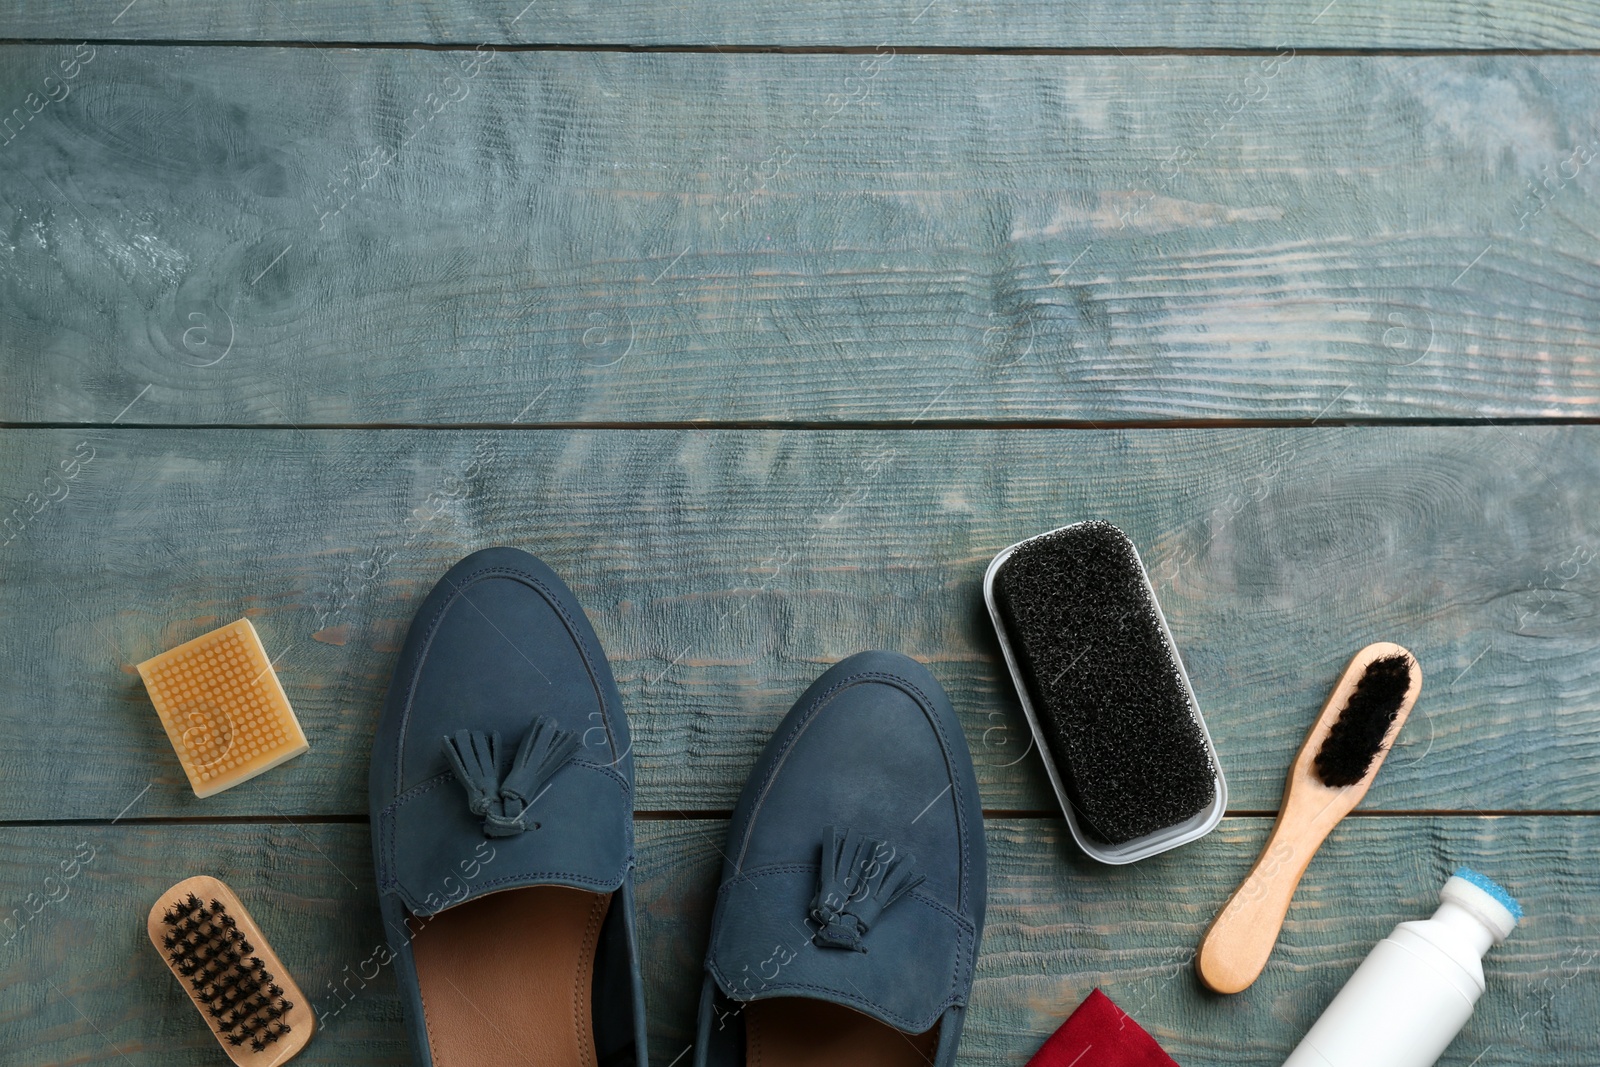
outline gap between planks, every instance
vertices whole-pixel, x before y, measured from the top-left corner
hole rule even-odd
[[[993,420],[978,419],[800,420],[767,419],[674,421],[654,420],[554,422],[543,423],[483,422],[245,423],[142,423],[138,422],[0,421],[0,430],[221,430],[316,431],[594,431],[633,430],[710,431],[931,431],[1074,430],[1106,431],[1145,430],[1302,429],[1337,427],[1394,427],[1405,428],[1515,426],[1543,427],[1600,425],[1600,416],[1440,417],[1415,419],[1406,417],[1257,419],[1088,420],[1084,419]]]
[[[963,56],[1204,57],[1269,57],[1281,54],[1281,47],[1212,47],[1194,48],[1151,46],[1129,47],[973,47],[881,44],[876,46],[834,45],[716,44],[712,45],[532,42],[492,44],[491,52],[566,52],[824,55],[874,55],[886,47],[898,55]],[[393,41],[339,41],[234,39],[216,40],[177,38],[20,38],[0,38],[0,46],[58,46],[85,43],[98,47],[226,48],[441,51],[473,51],[479,44]],[[1520,48],[1512,46],[1477,48],[1382,48],[1292,47],[1295,55],[1315,57],[1455,57],[1518,56],[1524,58],[1547,56],[1600,56],[1600,48]]]
[[[371,821],[366,814],[328,815],[252,815],[189,816],[106,819],[28,820],[0,820],[0,829],[78,826],[93,827],[116,825],[135,826],[205,825],[271,825],[285,822],[310,825],[365,825]],[[1393,810],[1356,810],[1345,818],[1406,819],[1447,817],[1460,818],[1496,818],[1519,817],[1579,818],[1600,817],[1600,810],[1528,809],[1433,809]],[[633,814],[636,822],[710,821],[730,821],[734,812],[726,809],[637,811]],[[982,814],[986,820],[1053,820],[1061,818],[1056,811],[1016,809],[985,809]],[[1276,819],[1276,810],[1241,810],[1225,812],[1227,819]]]

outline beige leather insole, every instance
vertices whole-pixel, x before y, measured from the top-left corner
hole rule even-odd
[[[746,1004],[747,1067],[923,1067],[932,1063],[938,1042],[938,1026],[921,1035],[908,1035],[852,1009],[827,1002],[795,998],[779,998]]]
[[[455,907],[432,918],[417,933],[412,944],[432,1056],[436,1067],[503,1067],[512,1063],[552,1067],[595,1067],[596,1058],[591,1009],[591,993],[596,941],[612,897],[566,887],[534,886],[497,892]]]

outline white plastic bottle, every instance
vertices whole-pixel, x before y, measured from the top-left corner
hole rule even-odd
[[[1289,1058],[1283,1067],[1432,1067],[1469,1018],[1485,987],[1481,961],[1488,949],[1504,941],[1522,916],[1521,908],[1505,890],[1484,876],[1463,866],[1446,882],[1441,892],[1441,905],[1430,920],[1401,923],[1365,960]]]

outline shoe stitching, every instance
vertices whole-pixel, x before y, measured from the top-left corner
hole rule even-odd
[[[967,909],[971,877],[971,847],[964,815],[966,806],[958,768],[952,758],[952,746],[932,702],[916,684],[896,674],[878,671],[864,671],[844,677],[815,699],[812,705],[790,731],[780,746],[780,754],[762,778],[757,797],[741,830],[739,857],[734,865],[736,872],[742,866],[755,820],[762,810],[773,780],[802,735],[841,690],[868,680],[882,681],[906,692],[916,701],[938,737],[958,811],[957,826],[961,844],[960,864],[962,877],[958,889],[958,908]]]
[[[599,701],[610,747],[615,753],[616,741],[612,733],[607,700],[593,665],[593,658],[586,641],[556,592],[534,573],[509,566],[490,566],[471,571],[460,579],[451,582],[452,594],[435,612],[428,624],[424,645],[419,651],[417,667],[406,690],[406,703],[401,725],[402,737],[408,724],[416,678],[444,615],[457,599],[465,599],[466,589],[490,576],[515,576],[531,586],[561,618],[565,628],[579,650],[596,696]],[[397,760],[397,783],[403,779],[403,765]]]
[[[438,1058],[434,1043],[433,1029],[428,1022],[428,1012],[426,999],[419,976],[416,985],[417,991],[423,1017],[423,1030],[428,1043],[429,1060],[431,1064],[438,1064]]]
[[[742,868],[755,821],[762,811],[772,784],[801,736],[841,691],[869,679],[895,681],[894,676],[875,672],[863,672],[845,677],[817,696],[810,707],[802,714],[779,746],[777,757],[762,777],[757,794],[742,828],[739,858],[735,863],[736,871]],[[915,695],[920,699],[921,693]]]
[[[752,882],[770,875],[785,874],[816,874],[819,869],[817,864],[790,864],[765,865],[739,874],[725,882],[718,888],[718,896],[722,897],[745,882]],[[950,919],[966,932],[975,927],[973,921],[926,892],[918,889],[910,891],[908,895],[917,899]]]
[[[779,988],[825,993],[832,997],[838,997],[864,1008],[870,1012],[885,1016],[897,1027],[908,1033],[926,1032],[954,1004],[947,999],[938,1004],[931,1023],[922,1026],[923,1020],[910,1018],[856,994],[844,993],[834,987],[805,982],[791,981]],[[708,968],[719,983],[726,983],[725,978],[715,964],[708,963]],[[740,1001],[736,998],[728,995],[736,1003],[751,1003],[752,1001]],[[770,999],[770,993],[758,999]],[[746,1026],[750,1023],[747,1017]]]
[[[962,992],[962,977],[972,965],[972,945],[975,935],[975,923],[923,892],[913,891],[910,895],[948,919],[954,928],[954,949],[951,981],[946,994],[936,1004],[934,1023],[950,1008],[965,1006],[966,998]],[[863,995],[846,993],[833,986],[796,981],[780,983],[778,988],[819,991],[846,998],[858,1005],[891,1017],[902,1029],[918,1032],[927,1029],[922,1018],[913,1018],[894,1011]],[[752,881],[770,875],[816,872],[816,864],[774,864],[763,866],[726,882],[718,889],[718,907],[723,906],[724,898],[742,881]],[[730,998],[744,1004],[725,990],[732,985],[717,960],[721,929],[714,931],[711,951],[706,966]]]
[[[421,647],[417,650],[415,666],[406,682],[395,755],[395,785],[403,781],[404,741],[408,728],[416,682],[443,617],[457,599],[464,598],[466,590],[486,577],[498,576],[519,578],[536,590],[560,618],[579,651],[599,703],[610,749],[615,755],[618,743],[612,728],[610,706],[594,665],[594,659],[587,642],[555,592],[537,574],[511,566],[486,566],[473,570],[451,582],[452,592],[434,612],[427,622]]]
[[[511,884],[556,884],[579,883],[600,890],[614,891],[633,866],[634,857],[630,847],[617,877],[601,878],[575,874],[562,870],[532,870],[485,880],[479,882],[479,891],[470,895],[458,904],[484,895],[483,891],[493,886]],[[387,865],[392,871],[386,875],[380,872],[379,887],[382,892],[396,892],[414,914],[424,914],[423,907],[392,870],[396,865],[392,857],[395,850],[395,820],[386,808],[380,817],[385,824],[383,828]],[[528,880],[556,878],[563,879],[562,883],[539,883]]]
[[[773,781],[801,736],[842,690],[866,680],[882,681],[906,692],[917,702],[938,738],[949,776],[952,794],[957,806],[957,829],[960,842],[960,884],[958,888],[958,909],[968,908],[972,875],[971,845],[965,815],[966,803],[959,772],[952,757],[952,745],[932,701],[915,683],[899,675],[881,671],[863,671],[845,677],[818,696],[780,744],[780,754],[762,777],[757,798],[741,829],[739,857],[734,866],[736,879],[742,874],[742,865],[757,816],[761,813]],[[960,990],[974,978],[975,958],[968,945],[968,938],[976,933],[976,918],[967,921],[958,914],[952,916],[959,920],[956,959],[945,1004],[945,1008],[966,1002]]]
[[[798,873],[815,874],[819,869],[818,864],[772,864],[742,872],[719,887],[717,896],[721,897],[736,888],[743,882],[751,882],[769,875]],[[965,932],[970,932],[974,925],[972,921],[933,896],[919,890],[911,890],[909,895],[949,918]]]
[[[582,1010],[582,994],[585,983],[592,985],[593,977],[594,952],[600,925],[600,917],[605,913],[606,898],[598,898],[592,903],[589,919],[580,948],[580,959],[587,961],[586,966],[580,966],[579,980],[573,985],[573,1022],[577,1032],[581,1037],[585,1023]],[[595,1036],[592,1032],[593,1025],[592,1016],[588,1022],[591,1032],[589,1045],[581,1050],[587,1063],[583,1067],[593,1067],[597,1052],[594,1047]],[[587,969],[588,975],[582,974]]]
[[[381,867],[378,873],[379,887],[387,891],[399,885],[396,834],[398,821],[396,817],[400,806],[452,780],[450,772],[442,772],[401,794],[380,810],[379,817],[382,846]],[[582,761],[573,761],[578,765],[600,772],[621,786],[625,801],[630,793],[626,779],[610,767]],[[633,855],[630,835],[628,866],[632,863]],[[610,885],[609,879],[592,883],[601,886]],[[540,876],[547,876],[552,872],[536,872]],[[483,884],[498,884],[502,879]],[[562,877],[579,877],[562,874]]]
[[[611,719],[613,707],[600,680],[589,644],[556,593],[536,573],[516,567],[491,565],[476,568],[451,581],[452,592],[433,612],[426,623],[421,644],[415,655],[415,664],[404,684],[402,709],[396,735],[394,761],[395,787],[404,779],[404,754],[416,683],[443,617],[468,588],[487,577],[513,577],[532,587],[558,615],[579,652],[601,711],[601,716],[611,753],[617,752],[617,740]],[[617,757],[611,765],[601,768],[623,785],[625,797],[632,799],[632,783],[612,768],[623,757]],[[395,851],[394,823],[391,819],[385,852],[392,868]],[[385,882],[380,875],[380,880],[388,889],[399,885],[397,875],[391,875]],[[625,829],[631,855],[632,825],[630,818]],[[553,872],[537,872],[534,876],[548,876]],[[596,881],[591,884],[602,886],[610,883]],[[614,708],[618,715],[622,713],[619,705]]]
[[[763,1029],[761,1025],[761,1011],[746,1013],[745,1021],[746,1045],[747,1057],[754,1057],[745,1067],[760,1067],[764,1060],[763,1042],[764,1038]]]

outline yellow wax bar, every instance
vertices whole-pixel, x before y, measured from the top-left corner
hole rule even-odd
[[[196,796],[204,798],[226,790],[309,750],[308,744],[257,633],[248,619],[240,619],[138,664],[138,670]]]

